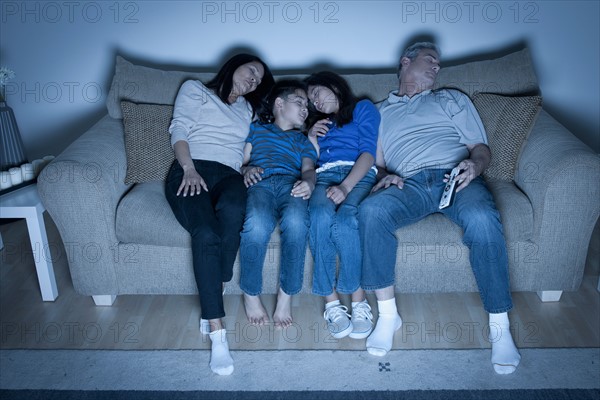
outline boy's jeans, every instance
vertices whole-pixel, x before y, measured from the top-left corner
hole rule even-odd
[[[291,175],[273,175],[260,181],[249,188],[246,211],[246,217],[241,235],[240,254],[241,266],[240,287],[246,294],[254,296],[262,293],[262,270],[271,235],[279,221],[281,232],[281,264],[279,270],[279,279],[280,287],[286,294],[291,295],[297,294],[302,288],[309,220],[308,213],[308,201],[301,198],[293,197],[290,193],[295,182],[300,179]]]

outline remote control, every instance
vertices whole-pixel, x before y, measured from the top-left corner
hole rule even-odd
[[[439,204],[439,210],[443,209],[451,205],[455,193],[457,181],[456,178],[458,174],[462,171],[456,166],[451,172],[449,179],[445,186],[443,194]]]

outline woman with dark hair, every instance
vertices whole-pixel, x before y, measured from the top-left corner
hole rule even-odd
[[[221,320],[225,315],[223,304],[223,283],[231,279],[233,266],[238,250],[246,203],[246,189],[240,170],[243,159],[243,148],[250,124],[261,99],[270,89],[274,78],[265,63],[255,56],[240,53],[228,60],[213,79],[205,85],[198,80],[189,80],[183,83],[176,98],[172,120],[169,130],[176,158],[167,177],[165,190],[167,199],[178,221],[191,234],[193,267],[200,299],[202,317],[200,327],[202,333],[209,333],[212,344],[210,366],[213,371],[221,376],[233,373],[233,361],[230,355],[225,331]]]
[[[366,338],[373,329],[371,309],[360,286],[362,256],[358,228],[358,205],[369,193],[376,180],[375,162],[380,115],[378,111],[369,99],[360,100],[355,97],[346,81],[336,73],[323,71],[309,76],[306,80],[309,100],[312,107],[314,123],[308,132],[310,140],[318,143],[319,155],[317,174],[317,183],[310,200],[309,210],[311,223],[310,227],[309,244],[314,258],[313,283],[313,293],[325,297],[326,304],[324,315],[331,335],[336,338],[348,336],[358,339]],[[348,308],[340,303],[338,293],[352,294],[352,315],[348,315]],[[338,254],[340,260],[339,273],[336,262]]]

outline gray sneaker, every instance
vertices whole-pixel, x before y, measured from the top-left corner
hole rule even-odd
[[[327,322],[328,329],[332,336],[337,339],[342,338],[348,336],[353,329],[352,321],[351,323],[350,319],[350,315],[346,312],[348,311],[347,307],[340,304],[340,305],[333,306],[328,308],[324,311],[324,317]]]
[[[369,305],[365,299],[352,308],[352,313],[351,322],[353,327],[352,331],[349,335],[350,338],[357,339],[362,339],[368,337],[371,332],[373,328],[373,321],[372,323],[373,316]]]

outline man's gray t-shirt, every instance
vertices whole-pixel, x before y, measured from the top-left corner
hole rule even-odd
[[[427,90],[411,97],[399,96],[392,92],[380,106],[381,121],[379,129],[379,139],[387,170],[405,178],[409,177],[425,169],[451,169],[470,156],[467,146],[482,143],[487,145],[487,137],[481,120],[469,97],[457,90],[449,89]]]

